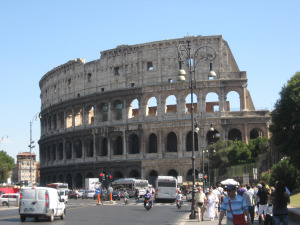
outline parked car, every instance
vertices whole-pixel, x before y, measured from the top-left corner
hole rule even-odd
[[[121,194],[120,191],[115,190],[115,191],[112,192],[112,199],[115,200],[119,200],[119,202],[121,198]]]
[[[89,199],[87,198],[94,199],[92,198],[96,199],[94,197],[95,193],[95,190],[90,190],[88,191],[83,193],[82,195],[82,199]]]
[[[18,200],[20,195],[17,193],[9,193],[7,194],[3,194],[0,198],[0,204],[2,204],[4,206],[12,205],[16,205],[17,207],[18,203]]]

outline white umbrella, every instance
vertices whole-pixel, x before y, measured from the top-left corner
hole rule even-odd
[[[239,182],[238,182],[233,179],[228,179],[223,181],[222,180],[221,185],[237,185],[235,186],[239,185]]]

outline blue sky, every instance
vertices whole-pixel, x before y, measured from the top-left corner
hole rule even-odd
[[[33,119],[34,115],[40,111],[40,97],[39,81],[44,74],[55,67],[77,58],[85,58],[88,62],[100,58],[100,51],[111,49],[123,44],[137,44],[167,39],[181,38],[187,35],[222,35],[229,45],[241,71],[247,71],[249,90],[256,108],[260,109],[265,108],[272,109],[279,96],[282,86],[299,70],[300,64],[300,22],[299,15],[300,1],[256,0],[247,1],[229,0],[204,1],[200,0],[187,0],[183,1],[171,0],[131,1],[121,0],[109,1],[93,0],[78,1],[58,0],[30,1],[8,1],[0,0],[0,27],[1,31],[0,40],[0,93],[1,99],[0,122],[0,149],[5,151],[11,156],[15,158],[19,152],[29,151],[30,123]],[[32,151],[38,155],[38,142],[40,135],[40,123],[34,119],[32,129],[33,139],[37,145]]]

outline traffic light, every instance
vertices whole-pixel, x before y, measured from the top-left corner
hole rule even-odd
[[[102,183],[102,181],[105,176],[102,172],[101,172],[99,176],[100,176],[100,180]]]
[[[205,173],[204,178],[204,182],[207,182],[207,175]]]

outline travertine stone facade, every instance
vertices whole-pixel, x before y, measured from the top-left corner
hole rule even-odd
[[[71,187],[81,187],[85,177],[97,177],[100,172],[107,172],[116,178],[123,177],[140,177],[151,180],[158,175],[182,175],[184,180],[189,180],[192,174],[191,155],[191,112],[189,76],[184,83],[177,81],[178,64],[177,49],[179,44],[184,44],[189,39],[193,50],[205,45],[212,47],[217,51],[217,56],[213,63],[213,69],[217,73],[217,77],[213,79],[208,79],[209,63],[205,61],[199,63],[195,74],[194,105],[195,122],[201,130],[195,135],[196,151],[196,172],[201,171],[202,151],[209,143],[214,142],[219,138],[248,141],[259,136],[269,136],[268,125],[270,118],[269,111],[255,110],[250,94],[247,88],[247,77],[246,72],[240,71],[226,41],[220,36],[198,36],[133,45],[123,45],[111,50],[101,52],[100,59],[86,63],[84,59],[75,59],[57,67],[45,74],[40,81],[41,97],[41,122],[40,157],[41,184],[59,181],[68,182]],[[239,111],[232,111],[227,97],[229,92],[237,93],[240,107]],[[215,101],[207,101],[207,96],[213,93],[218,96]],[[210,126],[214,126],[214,131],[210,131]]]

